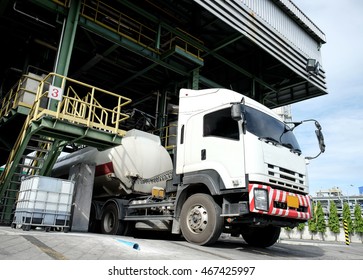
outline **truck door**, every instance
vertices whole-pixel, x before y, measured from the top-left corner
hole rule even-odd
[[[243,134],[241,131],[239,123],[231,118],[231,109],[230,107],[204,114],[199,114],[190,118],[186,126],[185,161],[185,168],[184,172],[203,170],[216,170],[222,179],[226,188],[241,187],[245,187],[245,171],[244,148]]]

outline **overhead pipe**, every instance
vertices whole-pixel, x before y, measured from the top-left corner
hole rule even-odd
[[[57,51],[58,49],[58,48],[42,40],[38,39],[34,39],[34,42],[38,44],[46,47],[54,51]]]
[[[15,11],[21,14],[31,18],[37,21],[38,22],[45,24],[53,28],[57,27],[56,26],[39,19],[39,18],[26,13],[16,8],[16,6],[17,2],[14,2],[13,9]]]

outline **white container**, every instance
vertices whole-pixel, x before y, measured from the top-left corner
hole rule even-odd
[[[46,226],[69,226],[69,222],[71,213],[71,208],[73,196],[74,185],[73,181],[61,179],[42,176],[30,176],[23,180],[21,183],[14,219],[14,223],[23,225]]]

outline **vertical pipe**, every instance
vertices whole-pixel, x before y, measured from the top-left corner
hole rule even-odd
[[[159,115],[159,104],[160,94],[158,90],[156,93],[157,94],[156,103],[156,109],[155,123],[154,125],[156,129],[158,127]]]
[[[166,125],[167,109],[167,91],[165,91],[164,94],[163,110],[162,126],[160,127],[165,127]]]
[[[158,51],[160,48],[161,32],[161,25],[159,22],[158,29],[156,36],[156,45],[155,47]]]

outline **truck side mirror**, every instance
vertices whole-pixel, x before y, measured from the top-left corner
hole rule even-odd
[[[326,145],[325,147],[324,137],[322,131],[321,125],[316,121],[315,123],[317,130],[315,130],[316,135],[318,140],[320,151],[321,149],[321,153],[324,153],[325,151],[325,149]]]
[[[312,121],[316,122],[315,123],[316,128],[315,133],[317,137],[318,142],[320,150],[320,153],[317,155],[313,157],[307,157],[305,158],[309,160],[317,158],[320,154],[324,153],[325,151],[326,146],[324,141],[324,137],[322,132],[322,128],[318,121],[311,119],[310,120],[306,120],[302,122]]]
[[[242,128],[244,135],[246,132],[246,126],[245,109],[244,104],[238,103],[232,103],[231,112],[231,116],[233,120],[238,121],[242,121]]]
[[[244,118],[244,113],[242,109],[242,105],[239,103],[233,103],[231,109],[231,116],[233,120],[238,121],[245,119]]]

